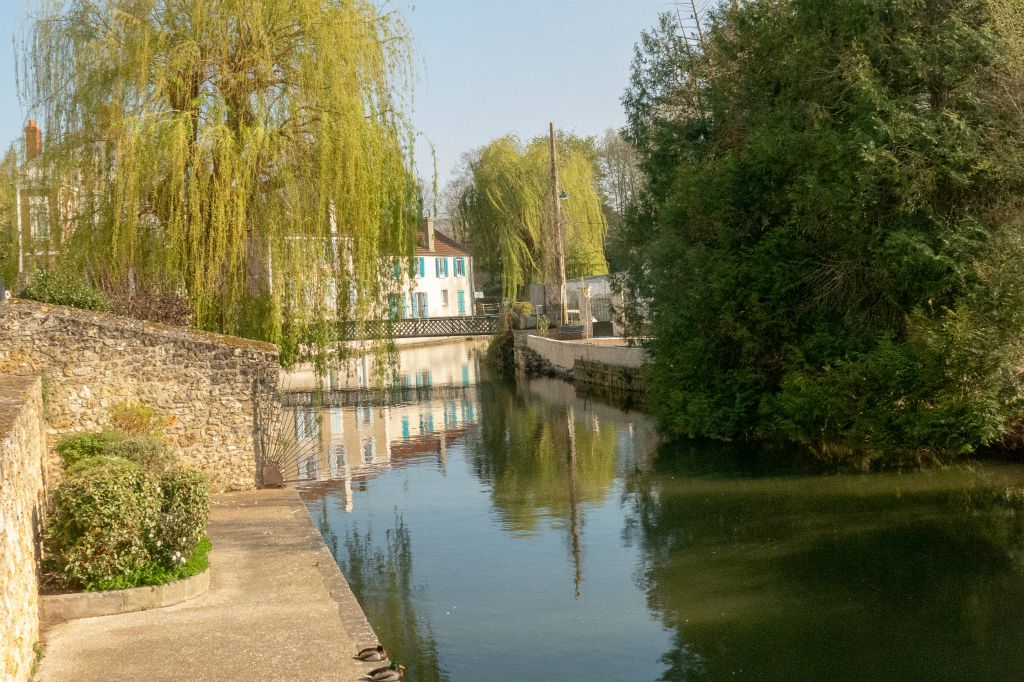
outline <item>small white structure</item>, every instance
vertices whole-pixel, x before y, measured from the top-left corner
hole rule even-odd
[[[428,216],[414,255],[412,280],[405,289],[407,293],[392,296],[390,304],[392,316],[399,318],[414,318],[472,316],[474,307],[473,292],[473,269],[472,254],[464,247],[442,233],[435,231],[433,218]]]

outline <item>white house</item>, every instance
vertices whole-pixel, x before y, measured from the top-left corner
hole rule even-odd
[[[442,233],[435,231],[433,217],[427,217],[419,242],[414,253],[414,268],[412,281],[405,287],[406,293],[391,297],[391,314],[396,317],[411,318],[469,316],[473,313],[474,300],[472,255],[470,251]]]

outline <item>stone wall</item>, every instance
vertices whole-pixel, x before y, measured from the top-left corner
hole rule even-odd
[[[601,394],[606,393],[611,395],[626,394],[632,394],[638,397],[642,397],[645,391],[640,368],[608,365],[598,362],[582,360],[577,360],[573,369],[573,378],[578,387]]]
[[[0,579],[0,679],[18,682],[29,679],[34,660],[34,647],[39,637],[37,560],[38,535],[40,531],[45,493],[45,479],[46,431],[43,416],[41,382],[38,377],[0,376]]]
[[[42,373],[47,402],[47,421],[53,434],[100,429],[108,423],[109,408],[122,400],[136,400],[159,409],[167,418],[165,437],[185,464],[200,468],[209,475],[214,490],[253,488],[256,482],[254,455],[255,414],[257,405],[276,398],[279,373],[278,353],[273,345],[209,333],[139,321],[107,314],[17,300],[0,303],[0,373]]]

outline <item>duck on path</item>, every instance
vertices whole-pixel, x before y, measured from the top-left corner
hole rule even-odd
[[[382,645],[378,644],[377,646],[363,649],[358,652],[355,657],[358,660],[369,662],[378,662],[388,660],[389,656],[387,652]]]
[[[393,661],[389,666],[376,669],[367,674],[368,679],[374,682],[398,682],[404,679],[404,674],[405,666]]]

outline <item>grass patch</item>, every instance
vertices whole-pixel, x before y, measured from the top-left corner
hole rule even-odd
[[[102,591],[128,589],[138,587],[160,585],[185,579],[200,574],[209,567],[209,553],[213,547],[209,538],[204,535],[187,561],[179,566],[168,568],[153,563],[142,566],[127,575],[119,576],[109,580],[102,580],[88,585],[87,591]]]

